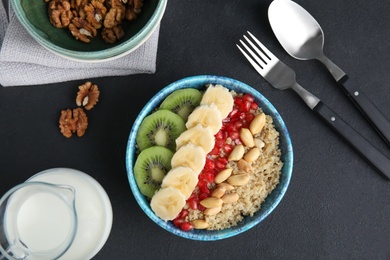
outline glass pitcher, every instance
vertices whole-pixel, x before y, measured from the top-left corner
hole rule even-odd
[[[0,200],[0,259],[56,259],[63,255],[71,245],[75,237],[77,229],[77,217],[75,205],[75,189],[67,185],[58,185],[42,182],[33,181],[20,184],[8,191]]]

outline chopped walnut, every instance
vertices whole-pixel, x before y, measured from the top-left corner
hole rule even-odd
[[[127,20],[132,21],[136,19],[137,19],[138,15],[141,11],[141,9],[143,6],[143,1],[141,0],[131,0],[128,3],[127,7],[126,5],[126,14],[125,16]]]
[[[112,28],[122,23],[122,22],[125,17],[126,8],[122,2],[119,2],[118,4],[110,8],[105,17],[104,22],[104,27],[107,28]]]
[[[79,9],[83,9],[84,7],[84,6],[88,4],[89,0],[70,0],[71,8],[74,10],[78,11]]]
[[[100,2],[96,0],[92,0],[91,2],[84,7],[85,15],[86,15],[86,19],[94,28],[99,29],[102,27],[102,23],[105,16],[107,12],[107,8]]]
[[[112,44],[121,39],[124,37],[124,32],[121,26],[115,26],[111,28],[103,28],[102,33],[102,37],[105,42],[108,43]]]
[[[100,32],[104,41],[110,43],[115,43],[124,36],[124,30],[119,26],[126,20],[131,21],[136,20],[144,4],[144,0],[42,0],[48,4],[48,10],[50,22],[56,27],[61,28],[68,28],[73,36],[78,40],[88,43],[97,35],[97,29],[108,28]]]
[[[51,0],[49,4],[48,13],[49,11],[49,19],[52,25],[58,28],[64,28],[69,26],[71,19],[72,21],[73,15],[71,10],[71,6],[69,2],[65,0]]]
[[[59,125],[61,133],[66,137],[69,138],[71,137],[73,133],[78,133],[76,134],[80,137],[84,135],[88,125],[88,119],[85,113],[82,108],[78,108],[71,110],[72,109],[63,110],[61,111],[61,115],[59,121]]]
[[[97,33],[96,29],[92,26],[87,21],[82,18],[77,17],[73,19],[71,25],[70,23],[69,28],[73,36],[78,40],[80,40],[84,42],[90,42],[90,38],[91,38],[95,37]]]
[[[76,100],[76,104],[79,106],[84,106],[86,110],[91,110],[97,103],[99,98],[100,92],[97,85],[90,82],[86,82],[86,83],[80,86],[79,85],[79,90],[77,94]]]
[[[141,9],[143,6],[143,0],[133,0],[133,6],[136,13],[139,14],[141,10]]]
[[[131,6],[127,6],[126,8],[125,17],[128,21],[132,21],[136,19],[137,19],[138,16],[136,12],[135,12],[133,7]]]

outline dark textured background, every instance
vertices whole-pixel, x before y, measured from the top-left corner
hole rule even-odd
[[[389,157],[390,150],[337,86],[325,68],[318,61],[298,61],[287,55],[274,37],[267,20],[267,10],[271,1],[259,0],[234,1],[230,0],[169,0],[166,12],[161,24],[156,74],[92,79],[101,89],[100,103],[88,113],[90,124],[85,137],[66,139],[58,131],[59,110],[73,106],[77,88],[84,80],[39,86],[0,88],[0,194],[38,172],[53,167],[70,167],[86,172],[102,184],[111,199],[114,215],[112,231],[106,245],[94,259],[184,259],[188,258],[209,259],[321,259],[390,259],[390,186],[336,134],[311,112],[293,92],[274,90],[257,74],[236,48],[235,44],[246,30],[250,30],[282,60],[296,71],[298,81],[324,101]],[[135,201],[128,184],[124,160],[127,140],[133,121],[145,102],[166,85],[181,78],[200,74],[212,74],[235,78],[256,88],[275,105],[287,124],[294,145],[295,159],[292,181],[286,195],[274,212],[256,227],[236,237],[214,242],[197,242],[177,237],[162,229],[147,218]],[[325,32],[325,54],[361,84],[362,89],[390,119],[390,0],[335,0],[319,1],[299,0],[298,2],[316,18]]]

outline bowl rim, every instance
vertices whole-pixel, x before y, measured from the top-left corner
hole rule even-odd
[[[169,232],[181,237],[194,240],[207,241],[213,241],[228,238],[239,234],[251,228],[259,223],[267,217],[277,206],[285,195],[291,179],[293,164],[293,150],[290,136],[286,126],[282,118],[274,106],[258,91],[246,84],[237,80],[221,76],[205,75],[187,77],[176,81],[168,85],[155,94],[142,109],[135,120],[129,135],[126,151],[126,167],[128,180],[133,194],[138,204],[148,217],[161,227]],[[283,153],[286,157],[284,158],[282,172],[283,186],[277,185],[275,189],[269,194],[267,198],[274,194],[274,199],[273,203],[264,207],[263,206],[267,201],[263,202],[262,207],[254,214],[259,216],[250,220],[253,220],[240,225],[240,223],[235,227],[217,231],[208,231],[202,234],[202,230],[183,231],[173,226],[172,222],[165,222],[155,215],[146,199],[140,192],[133,176],[133,166],[136,158],[135,151],[136,144],[135,139],[139,127],[144,117],[160,104],[165,97],[173,91],[182,88],[193,87],[195,83],[200,88],[208,83],[216,84],[220,84],[230,89],[232,85],[238,87],[244,91],[255,93],[255,99],[263,103],[260,106],[267,114],[272,116],[275,125],[280,134],[279,139],[282,139],[286,149]],[[248,217],[245,217],[243,221]]]
[[[24,13],[21,5],[16,4],[22,0],[11,0],[12,7],[19,21],[31,36],[43,47],[53,53],[59,56],[67,59],[73,61],[91,63],[96,63],[110,61],[120,58],[134,51],[147,41],[159,25],[165,12],[167,4],[167,0],[158,0],[158,3],[151,17],[145,25],[144,27],[128,40],[120,44],[103,50],[86,52],[84,51],[75,51],[54,45],[48,40],[35,32],[34,28],[35,26],[29,21]]]

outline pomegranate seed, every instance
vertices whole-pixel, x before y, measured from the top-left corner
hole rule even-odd
[[[231,118],[229,119],[235,118],[238,113],[238,109],[237,108],[233,108],[233,109],[230,113],[228,117]]]
[[[227,164],[228,162],[228,158],[224,157],[219,157],[217,160],[223,163]]]
[[[187,201],[188,204],[190,208],[194,210],[198,208],[197,206],[198,204],[197,200],[194,196],[193,198],[189,198]]]
[[[228,134],[231,139],[236,140],[238,137],[239,139],[239,133],[235,131],[231,131],[233,132],[229,132]]]
[[[228,133],[225,131],[223,131],[223,139],[227,140],[225,139],[228,137]]]
[[[246,116],[245,121],[246,119],[246,122],[250,123],[254,118],[255,117],[254,114],[250,113],[249,112]]]
[[[217,161],[216,164],[216,168],[220,169],[224,169],[226,166],[227,165],[219,161]]]
[[[200,195],[199,193],[199,201],[203,201],[202,200],[209,197],[209,194],[205,193],[201,193]],[[200,203],[198,206],[199,208]]]
[[[228,132],[237,131],[236,126],[235,128],[235,123],[230,123],[232,124],[228,124],[226,128],[227,133]]]
[[[212,172],[208,172],[204,174],[204,180],[210,183],[214,182],[214,178],[215,178],[214,174]]]
[[[243,99],[239,97],[236,97],[234,101],[234,104],[238,106],[239,106],[243,103]]]
[[[251,107],[252,110],[257,110],[258,108],[258,104],[256,102],[252,102]]]
[[[212,151],[209,153],[212,155],[219,155],[220,151],[219,147],[214,147]]]
[[[226,123],[230,122],[230,118],[228,117],[227,117],[221,121],[223,122],[221,123]]]
[[[177,218],[173,220],[173,224],[177,227],[181,226],[185,221],[186,220],[179,218]]]
[[[225,144],[225,140],[217,140],[215,143],[215,147],[220,147],[218,148],[223,147],[221,146]]]
[[[188,210],[184,209],[183,209],[179,215],[180,218],[184,219],[188,216],[189,212]]]
[[[238,131],[242,128],[243,124],[241,121],[236,121],[235,124],[235,129]]]
[[[250,94],[245,94],[243,97],[244,102],[245,101],[252,102],[254,101],[254,97]]]
[[[207,186],[207,182],[205,181],[204,180],[204,175],[203,175],[201,180],[199,180],[198,185],[199,189],[202,193],[209,194],[210,192],[210,191]]]
[[[233,149],[233,147],[231,145],[227,144],[226,143],[223,147],[224,152],[226,153],[230,153]]]
[[[183,231],[188,231],[193,229],[193,225],[189,222],[185,222],[181,224],[180,227]]]
[[[239,118],[242,120],[244,120],[246,116],[246,113],[242,112],[239,114]]]
[[[206,207],[202,206],[199,202],[197,206],[198,210],[203,211],[206,209],[204,208]]]
[[[215,136],[216,139],[219,140],[223,139],[223,132],[220,130]]]
[[[242,111],[247,112],[250,110],[251,106],[252,103],[249,101],[245,101],[241,107],[242,109]]]
[[[206,161],[204,169],[211,170],[213,170],[215,168],[215,164],[214,161],[208,158],[206,158]]]

